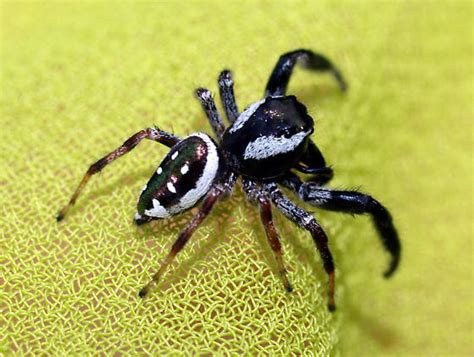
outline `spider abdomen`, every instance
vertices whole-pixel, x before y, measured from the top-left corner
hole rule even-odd
[[[208,135],[196,132],[173,146],[143,189],[137,205],[137,212],[135,219],[137,223],[155,218],[166,218],[193,207],[208,191],[218,172],[219,158],[216,145]]]
[[[305,106],[296,100],[295,96],[276,96],[267,98],[253,104],[245,110],[224,134],[221,146],[229,165],[242,175],[262,179],[274,178],[283,174],[293,167],[300,159],[306,148],[308,139],[313,131],[313,120],[307,113]]]

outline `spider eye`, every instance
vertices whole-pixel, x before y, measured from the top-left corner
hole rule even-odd
[[[281,136],[285,138],[290,138],[292,135],[289,130],[285,130]]]

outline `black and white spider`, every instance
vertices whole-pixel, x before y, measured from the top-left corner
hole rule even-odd
[[[292,291],[283,261],[280,241],[272,220],[272,204],[297,225],[310,232],[329,278],[329,310],[335,310],[334,294],[335,280],[334,265],[326,234],[312,215],[295,204],[280,190],[279,185],[288,188],[305,202],[324,209],[354,214],[370,214],[384,246],[391,255],[391,262],[384,275],[388,277],[395,271],[399,263],[401,246],[389,212],[377,201],[368,195],[353,191],[337,191],[322,187],[333,177],[333,171],[326,163],[320,151],[310,137],[314,129],[313,119],[307,114],[306,107],[293,96],[287,96],[285,92],[294,67],[298,63],[311,70],[330,72],[343,92],[346,88],[346,84],[339,70],[325,56],[301,49],[281,55],[268,81],[263,99],[251,105],[239,114],[234,96],[232,74],[227,69],[221,73],[218,80],[220,95],[226,116],[231,125],[226,129],[209,90],[200,87],[196,92],[216,136],[216,141],[204,133],[194,133],[183,139],[156,128],[148,128],[140,131],[128,139],[118,148],[91,165],[68,203],[58,214],[57,220],[61,221],[74,203],[91,176],[102,170],[106,165],[130,151],[143,139],[151,139],[172,148],[143,189],[138,202],[135,223],[141,225],[155,219],[163,219],[183,212],[193,207],[202,200],[199,210],[178,237],[160,268],[149,283],[140,290],[139,294],[142,298],[155,286],[170,263],[211,211],[218,199],[232,191],[238,177],[242,177],[242,186],[249,200],[259,205],[261,217],[269,243],[275,255],[281,277],[287,291]],[[295,172],[311,175],[305,182]]]

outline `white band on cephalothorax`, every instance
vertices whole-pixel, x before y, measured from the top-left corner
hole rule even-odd
[[[310,131],[306,132],[301,132],[294,135],[288,138],[284,137],[262,136],[247,145],[244,154],[244,159],[256,159],[258,160],[263,159],[280,154],[292,151],[294,149],[312,132]]]
[[[264,103],[266,99],[263,99],[251,105],[241,113],[237,119],[231,127],[230,126],[229,132],[231,133],[235,132],[243,127],[243,126],[248,120],[255,112],[260,106],[260,105]]]

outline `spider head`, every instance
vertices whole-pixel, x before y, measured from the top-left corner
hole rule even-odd
[[[276,177],[282,175],[297,163],[307,146],[308,137],[312,134],[314,122],[308,114],[305,106],[296,100],[295,96],[277,96],[268,98],[253,104],[242,113],[231,127],[225,132],[222,143],[222,148],[226,155],[230,165],[241,174],[252,177],[263,179]]]

